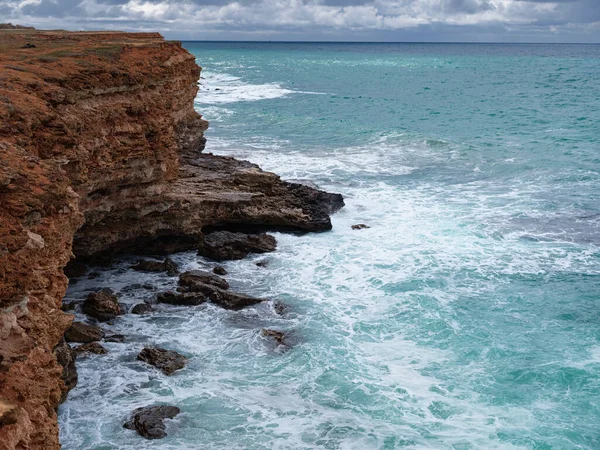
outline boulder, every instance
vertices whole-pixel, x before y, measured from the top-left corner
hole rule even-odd
[[[221,266],[215,266],[213,269],[213,273],[217,274],[222,276],[227,274],[227,272],[225,268]]]
[[[355,230],[367,229],[371,227],[370,226],[360,223],[362,224],[356,224],[351,226],[352,229]]]
[[[120,304],[119,304],[117,296],[109,289],[103,289],[97,292],[89,294],[85,301],[83,302],[82,309],[84,313],[101,321],[109,321],[120,315],[124,314],[124,310]]]
[[[203,294],[198,292],[184,293],[176,293],[171,291],[167,291],[162,293],[157,296],[157,302],[162,303],[181,306],[196,306],[207,302],[207,297]]]
[[[276,241],[274,237],[265,233],[259,234],[248,234],[236,232],[223,231],[219,231],[208,234],[204,238],[199,249],[198,254],[217,261],[232,260],[237,260],[242,259],[251,253],[262,253],[271,252],[276,249]]]
[[[91,342],[75,347],[74,350],[77,354],[87,353],[100,354],[105,354],[109,352],[98,342]]]
[[[132,269],[137,271],[152,272],[164,272],[171,276],[176,276],[179,272],[177,264],[172,260],[170,258],[166,258],[163,262],[150,260],[144,260],[138,261],[136,265],[131,266]]]
[[[171,375],[175,371],[183,368],[187,362],[187,358],[177,352],[160,348],[146,347],[138,354],[137,359],[145,362],[156,367],[167,375]]]
[[[239,310],[249,306],[263,302],[264,300],[242,294],[234,293],[218,287],[213,284],[202,283],[199,278],[195,278],[194,271],[184,273],[180,277],[178,291],[185,293],[202,293],[212,302],[226,309]]]
[[[105,332],[99,327],[94,325],[90,325],[80,322],[73,322],[71,326],[65,333],[64,337],[67,342],[82,343],[88,343],[101,340],[105,336]]]
[[[147,303],[139,303],[134,306],[131,311],[132,314],[136,314],[141,315],[149,313],[153,311],[153,309],[151,305]]]
[[[183,273],[179,278],[179,285],[190,288],[188,290],[195,291],[194,286],[201,284],[211,285],[221,289],[225,290],[229,289],[229,285],[226,280],[218,276],[211,273],[198,270],[193,270]]]
[[[64,337],[54,349],[54,353],[58,363],[62,368],[61,378],[64,383],[62,390],[61,403],[65,401],[69,391],[77,385],[78,379],[77,369],[75,364],[76,354],[66,341],[65,341]]]
[[[150,407],[144,407],[134,410],[131,419],[123,425],[125,428],[137,431],[139,434],[147,439],[159,439],[167,436],[165,425],[163,421],[166,419],[172,419],[180,413],[180,409],[173,406],[154,406]]]

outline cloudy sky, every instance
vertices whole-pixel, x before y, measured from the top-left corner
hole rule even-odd
[[[176,39],[261,40],[429,41],[522,42],[600,42],[600,0],[235,0],[0,0],[0,21],[32,25],[40,28],[89,29],[154,30],[162,32],[166,37]]]

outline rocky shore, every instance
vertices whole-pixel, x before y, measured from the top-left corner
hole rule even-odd
[[[0,29],[0,449],[59,449],[56,409],[77,381],[76,354],[102,354],[105,350],[99,341],[109,339],[97,323],[130,313],[145,314],[152,310],[152,305],[139,304],[128,313],[110,289],[94,292],[72,305],[61,305],[69,281],[64,271],[74,278],[85,269],[83,263],[107,264],[118,253],[166,254],[192,249],[216,261],[241,258],[250,253],[274,251],[276,244],[273,238],[260,233],[266,230],[303,231],[324,231],[331,228],[329,215],[344,205],[341,196],[299,184],[288,183],[248,162],[201,153],[205,144],[204,132],[209,124],[192,108],[201,72],[194,59],[178,42],[168,42],[156,33],[82,32],[47,32],[25,29]],[[244,308],[262,301],[230,290],[221,268],[215,267],[215,273],[191,272],[180,274],[178,290],[157,295],[156,302],[196,305],[207,301],[228,309]],[[176,416],[178,408],[159,408],[134,412],[128,425],[147,437],[160,437],[164,432],[162,419]],[[138,358],[169,375],[185,365],[186,357],[151,345]],[[130,270],[163,271],[175,276],[177,269],[167,261],[143,261]],[[89,323],[72,323],[74,316],[67,311],[74,307],[88,315]],[[285,338],[274,330],[264,330],[263,335],[283,344]]]

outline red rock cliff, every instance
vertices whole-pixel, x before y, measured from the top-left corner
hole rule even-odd
[[[142,248],[156,251],[192,248],[198,244],[205,226],[265,226],[317,231],[331,228],[328,214],[343,204],[341,197],[300,185],[287,183],[249,163],[200,153],[204,145],[203,133],[208,125],[193,108],[200,68],[180,43],[164,41],[158,34],[40,32],[29,30],[0,30],[0,449],[59,449],[56,409],[67,390],[63,365],[68,365],[69,350],[60,340],[73,318],[59,309],[68,281],[62,270],[74,253],[80,258]]]

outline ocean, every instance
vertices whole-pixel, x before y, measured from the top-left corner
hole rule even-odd
[[[235,312],[204,305],[196,308],[165,307],[159,315],[122,317],[107,329],[129,336],[130,344],[106,343],[110,354],[78,359],[79,383],[58,411],[64,450],[155,449],[599,449],[600,437],[600,45],[295,43],[185,42],[203,69],[196,108],[210,123],[206,152],[246,159],[289,180],[304,180],[345,196],[346,207],[332,217],[332,232],[299,235],[276,233],[278,251],[224,264],[232,288],[248,294],[278,300],[287,305],[283,317],[265,305]],[[176,277],[127,271],[132,261],[126,258],[97,278],[72,285],[66,298],[81,298],[88,289],[110,286],[129,304],[148,298],[147,281],[162,289],[175,287]],[[166,439],[148,442],[122,426],[132,409],[151,404],[175,404],[183,413],[168,424]],[[134,359],[145,342],[164,346],[189,356],[188,367],[168,378],[143,366]],[[291,348],[272,348],[260,335],[261,328],[286,331]],[[173,257],[184,269],[213,266],[190,251]],[[371,228],[352,230],[360,222]],[[266,258],[267,268],[255,265]]]

